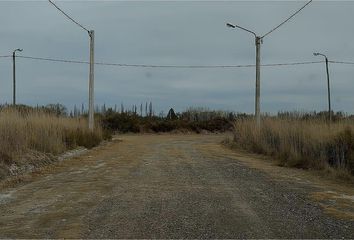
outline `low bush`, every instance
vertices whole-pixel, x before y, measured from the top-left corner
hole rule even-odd
[[[209,111],[201,112],[188,110],[190,111],[175,114],[169,113],[167,117],[161,116],[140,116],[133,112],[114,112],[109,110],[99,115],[100,120],[104,129],[116,131],[124,133],[129,132],[135,133],[142,132],[161,132],[184,131],[189,131],[199,133],[204,130],[212,132],[223,132],[232,130],[233,125],[232,123],[235,118],[234,113],[229,113]]]

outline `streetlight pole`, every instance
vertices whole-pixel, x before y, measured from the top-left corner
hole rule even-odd
[[[17,51],[22,52],[23,50],[24,49],[19,49],[19,48],[14,50],[12,55],[13,63],[13,106],[17,105],[16,104],[16,55],[15,55]]]
[[[94,129],[94,30],[89,30],[82,25],[67,14],[60,8],[51,0],[48,0],[50,4],[51,4],[64,15],[71,21],[82,29],[88,33],[90,40],[90,53],[89,80],[89,128],[92,132]]]
[[[260,127],[261,122],[260,111],[260,56],[261,44],[263,41],[263,37],[257,36],[258,35],[254,32],[240,26],[229,23],[226,23],[226,26],[232,28],[238,28],[242,30],[246,31],[254,35],[255,39],[256,51],[256,81],[255,100],[255,111],[256,125],[259,129]]]
[[[263,35],[259,36],[254,32],[250,30],[240,26],[234,24],[228,23],[226,23],[226,26],[232,28],[238,28],[248,32],[254,35],[255,39],[256,49],[256,83],[255,104],[255,108],[256,126],[260,129],[261,120],[260,115],[260,46],[263,41],[263,38],[267,36],[275,31],[282,26],[291,19],[304,9],[309,4],[314,0],[310,0],[303,6],[283,21],[275,27]]]
[[[256,84],[255,103],[255,109],[256,123],[258,128],[260,128],[261,121],[260,116],[260,46],[262,42],[262,38],[261,38],[258,36],[255,37],[256,51]]]
[[[91,30],[87,33],[89,33],[90,41],[90,63],[89,82],[89,128],[92,132],[94,128],[94,30]]]
[[[331,104],[330,88],[329,71],[329,62],[327,56],[323,54],[319,53],[313,53],[314,56],[323,56],[325,59],[326,66],[327,82],[327,87],[328,103],[328,113],[329,125],[332,121],[332,117]]]

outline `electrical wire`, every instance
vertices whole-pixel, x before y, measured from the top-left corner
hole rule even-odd
[[[130,67],[151,68],[230,68],[249,67],[253,67],[256,65],[162,65],[140,64],[131,64],[117,63],[99,62],[95,62],[95,65],[111,66],[126,67]],[[36,60],[44,61],[57,62],[69,63],[82,64],[89,64],[89,62],[85,61],[74,60],[49,58],[37,57],[29,56],[17,55],[16,57],[20,58]]]
[[[254,67],[257,66],[253,64],[241,65],[162,65],[140,64],[133,64],[117,63],[99,62],[95,62],[95,65],[109,66],[126,67],[149,68],[210,68],[245,68]],[[89,64],[89,62],[85,61],[74,60],[62,59],[48,58],[28,56],[18,55],[17,58],[29,59],[34,60],[54,62],[70,63],[79,64]],[[324,63],[324,61],[306,61],[304,62],[300,62],[278,63],[264,64],[260,66],[267,67],[283,66],[304,65],[313,64]]]
[[[264,67],[281,66],[286,66],[301,65],[316,64],[320,63],[324,63],[326,61],[309,61],[305,62],[300,62],[284,63],[280,63],[270,64],[266,64],[260,65]]]
[[[253,67],[256,65],[157,65],[137,64],[127,64],[113,63],[97,62],[94,64],[99,65],[110,66],[127,67],[131,67],[150,68],[240,68]]]
[[[46,61],[55,62],[71,63],[80,64],[89,64],[89,62],[85,61],[72,60],[60,59],[48,58],[38,57],[28,56],[18,55],[15,57],[20,58],[36,60]]]
[[[4,58],[11,57],[11,55],[0,55],[0,58]]]
[[[308,5],[313,1],[311,0],[309,1],[303,6],[289,17],[286,19],[281,23],[271,30],[265,34],[260,38],[262,38],[266,37],[268,35],[273,32],[287,22],[301,11]]]
[[[76,21],[71,17],[67,14],[61,9],[53,2],[50,0],[48,0],[52,5],[64,15],[70,20],[81,28],[86,31],[90,34],[90,31],[82,25]]]
[[[338,64],[343,64],[354,65],[354,62],[340,61],[329,61],[327,62]]]

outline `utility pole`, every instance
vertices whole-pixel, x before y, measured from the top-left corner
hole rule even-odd
[[[260,127],[261,122],[260,115],[260,46],[262,42],[262,38],[258,36],[255,37],[256,51],[256,83],[255,102],[255,112],[256,124],[259,129]]]
[[[90,38],[90,54],[89,85],[89,128],[92,132],[94,129],[94,30],[89,30],[82,25],[71,17],[55,4],[52,0],[48,0],[50,4],[51,4],[67,18],[72,22],[88,33],[88,34]]]
[[[260,36],[255,33],[255,32],[241,26],[235,24],[227,23],[226,24],[227,27],[233,28],[237,28],[248,32],[254,35],[255,39],[256,51],[256,81],[255,102],[255,110],[256,126],[259,130],[261,125],[260,108],[260,46],[263,42],[263,38],[267,36],[276,30],[287,22],[296,15],[308,5],[313,1],[311,0],[310,0],[303,6],[278,25],[269,31],[265,34]]]
[[[94,30],[90,30],[88,33],[89,33],[90,41],[90,62],[89,81],[89,128],[92,132],[94,128]]]
[[[313,53],[314,56],[323,56],[325,59],[326,67],[327,83],[327,89],[328,105],[328,119],[330,125],[332,121],[331,101],[330,87],[329,72],[329,62],[327,56],[321,53]]]
[[[254,35],[255,39],[256,51],[256,80],[255,99],[255,112],[256,126],[259,130],[260,128],[261,123],[260,110],[260,46],[263,41],[263,37],[258,36],[256,33],[250,30],[240,26],[229,23],[227,23],[226,26],[232,28],[238,28],[242,30],[246,31]]]
[[[328,62],[328,58],[326,56],[325,61],[326,61],[326,65],[327,81],[327,88],[328,100],[329,116],[329,125],[332,121],[332,116],[331,105],[330,90],[329,74]]]
[[[12,56],[13,62],[13,106],[17,105],[16,104],[16,51],[22,52],[24,50],[22,49],[15,49],[13,52]]]
[[[16,104],[16,60],[15,51],[13,51],[13,57],[12,55],[13,61],[13,106],[17,105]]]

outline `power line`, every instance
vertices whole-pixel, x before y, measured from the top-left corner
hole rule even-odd
[[[286,66],[301,65],[305,65],[314,64],[323,63],[326,61],[308,61],[304,62],[299,62],[285,63],[281,63],[267,64],[260,65],[265,67],[280,66]]]
[[[62,59],[46,58],[41,57],[25,56],[19,55],[15,57],[20,58],[28,59],[44,61],[57,62],[69,63],[82,64],[88,64],[90,63],[86,61],[70,60]]]
[[[162,65],[140,64],[132,64],[118,63],[100,62],[96,62],[95,65],[109,66],[126,67],[149,68],[243,68],[254,67],[254,64],[236,65]],[[79,64],[89,64],[89,62],[76,60],[62,59],[48,58],[28,56],[22,56],[20,55],[16,58],[21,58],[34,60],[54,62],[70,63]],[[297,62],[281,63],[277,63],[265,64],[261,66],[268,67],[282,66],[305,65],[322,63],[325,61],[306,61],[302,62]]]
[[[82,25],[76,21],[71,17],[67,14],[61,9],[53,2],[50,0],[48,0],[52,5],[64,15],[70,20],[74,23],[80,27],[84,30],[88,32],[89,33],[90,31]]]
[[[130,67],[151,68],[228,68],[249,67],[253,67],[256,66],[251,64],[249,65],[162,65],[140,64],[133,64],[117,63],[99,62],[95,62],[95,65],[111,66],[126,67]],[[44,61],[57,62],[69,63],[82,64],[89,64],[89,62],[85,61],[73,60],[63,59],[45,58],[41,57],[25,56],[15,56],[19,58],[20,58],[36,60]]]
[[[313,1],[311,0],[308,2],[302,7],[294,13],[289,17],[286,19],[281,23],[271,30],[262,36],[261,38],[263,38],[271,33],[280,27],[287,22],[301,11],[308,5]]]
[[[4,58],[11,57],[11,55],[0,55],[0,58]]]
[[[354,62],[340,61],[329,61],[327,62],[338,64],[343,64],[354,65]]]
[[[138,64],[128,64],[112,63],[98,62],[94,64],[101,65],[110,66],[129,67],[151,68],[237,68],[250,67],[254,67],[254,65],[158,65]]]

